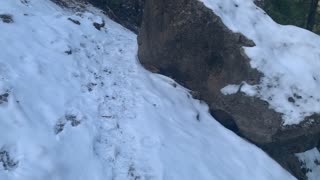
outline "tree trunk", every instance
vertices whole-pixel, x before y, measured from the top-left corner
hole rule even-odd
[[[311,31],[313,30],[313,26],[315,25],[315,18],[317,10],[319,0],[311,0],[311,2],[309,12],[307,21],[306,28]]]

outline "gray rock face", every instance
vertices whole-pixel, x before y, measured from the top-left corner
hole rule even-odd
[[[193,91],[197,98],[204,100],[209,104],[212,115],[225,126],[254,143],[261,147],[265,150],[281,164],[293,174],[301,179],[305,179],[305,175],[298,170],[297,166],[298,161],[293,158],[280,158],[283,157],[292,157],[293,153],[302,152],[317,146],[320,136],[320,118],[317,114],[308,118],[303,122],[298,125],[282,127],[282,119],[280,114],[269,108],[268,103],[257,98],[245,96],[243,93],[239,92],[233,95],[224,96],[220,91],[221,89],[229,84],[241,84],[244,80],[250,84],[257,84],[263,75],[250,67],[248,57],[244,54],[242,46],[255,46],[255,43],[240,34],[231,32],[222,22],[220,18],[207,8],[200,2],[196,0],[146,0],[143,22],[138,38],[139,46],[139,58],[142,64],[148,69],[171,77],[180,83]],[[308,119],[313,119],[312,123]]]

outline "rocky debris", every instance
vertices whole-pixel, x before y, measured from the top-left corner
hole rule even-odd
[[[10,155],[8,151],[3,148],[1,148],[0,151],[0,164],[2,164],[4,170],[8,170],[9,171],[15,169],[18,165],[18,161],[13,160]]]
[[[13,23],[14,21],[13,20],[13,16],[9,14],[0,14],[0,20],[5,23]]]
[[[0,95],[0,104],[3,104],[8,102],[9,93],[7,92],[5,93]]]
[[[232,32],[223,23],[219,17],[197,0],[177,0],[173,1],[165,0],[146,0],[142,26],[138,38],[139,50],[138,55],[142,65],[148,69],[171,77],[196,93],[198,98],[204,100],[209,104],[211,113],[221,124],[264,149],[268,153],[284,167],[299,178],[304,179],[301,169],[297,168],[297,161],[289,158],[279,158],[278,153],[286,157],[290,157],[295,153],[303,152],[317,146],[320,138],[320,115],[314,115],[307,118],[298,125],[283,126],[282,115],[270,108],[268,103],[255,97],[250,97],[239,91],[234,94],[226,96],[221,93],[221,89],[230,84],[239,84],[246,82],[251,85],[258,84],[263,74],[250,67],[250,61],[244,52],[242,46],[253,47],[255,43],[241,34]],[[299,95],[295,95],[287,101],[294,103],[296,99],[300,99]]]

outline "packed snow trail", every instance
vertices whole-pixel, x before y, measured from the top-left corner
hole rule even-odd
[[[49,0],[1,0],[0,5],[0,12],[6,19],[0,19],[0,161],[0,180],[151,180],[196,180],[246,180],[250,179],[269,180],[291,180],[295,179],[258,148],[243,140],[219,124],[209,115],[207,105],[192,98],[188,91],[168,78],[146,72],[139,64],[136,58],[137,46],[136,35],[110,20],[98,10],[90,6],[71,10],[62,9]]]
[[[320,95],[319,91],[320,87],[320,37],[312,32],[293,26],[283,26],[276,23],[262,10],[256,6],[252,0],[200,0],[216,14],[220,16],[225,25],[234,32],[239,32],[255,42],[256,47],[245,47],[245,52],[249,57],[251,66],[264,74],[259,85],[249,85],[246,81],[241,85],[229,85],[221,90],[225,95],[236,93],[240,87],[242,92],[246,93],[249,96],[255,96],[269,103],[271,108],[283,115],[283,123],[286,125],[298,124],[306,118],[314,114],[320,114]]]

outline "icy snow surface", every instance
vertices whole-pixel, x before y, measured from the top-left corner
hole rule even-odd
[[[255,96],[269,102],[271,108],[283,115],[284,125],[296,124],[315,113],[320,113],[320,40],[319,36],[308,31],[294,26],[283,26],[276,23],[262,10],[254,5],[253,0],[200,0],[208,7],[212,9],[232,31],[241,33],[255,42],[256,47],[245,47],[245,52],[251,58],[250,63],[252,67],[257,69],[262,72],[264,76],[259,84],[247,89],[240,90],[250,96]]]
[[[300,160],[303,164],[303,167],[307,170],[307,174],[308,180],[319,180],[320,174],[320,153],[318,149],[316,148],[313,149],[302,153],[295,154]]]
[[[220,125],[209,115],[207,105],[192,99],[188,91],[168,78],[150,73],[141,68],[136,58],[137,44],[135,35],[107,18],[95,8],[88,7],[87,11],[74,11],[62,9],[48,0],[0,0],[0,14],[8,14],[12,16],[13,23],[0,22],[0,134],[0,180],[235,180],[291,180],[295,179],[259,149],[240,138]],[[102,24],[104,20],[106,25],[100,31],[93,26],[94,22]]]

